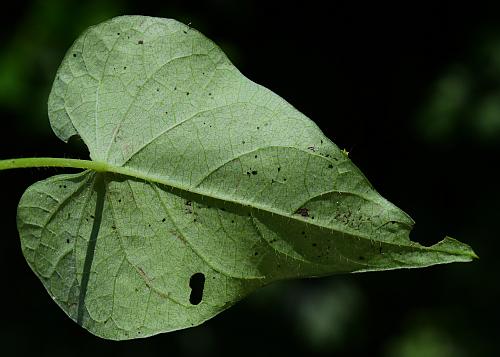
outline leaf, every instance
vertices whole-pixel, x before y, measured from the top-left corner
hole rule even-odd
[[[343,151],[326,138],[315,124],[274,93],[250,81],[239,72],[216,45],[194,29],[173,20],[125,15],[88,29],[71,47],[58,71],[49,100],[50,123],[57,136],[65,141],[77,134],[86,143],[92,160],[103,163],[103,172],[88,171],[70,175],[58,175],[32,185],[23,196],[18,208],[18,224],[24,256],[57,304],[72,318],[95,335],[116,340],[147,336],[197,325],[221,312],[256,289],[277,280],[345,273],[419,267],[471,260],[475,255],[468,246],[450,238],[428,248],[408,240],[413,221],[402,211],[379,195]]]

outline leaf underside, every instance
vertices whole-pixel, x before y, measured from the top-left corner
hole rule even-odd
[[[437,264],[471,260],[475,255],[467,245],[448,238],[431,247],[424,247],[408,240],[413,221],[405,213],[379,195],[355,165],[306,117],[277,95],[243,76],[216,45],[194,29],[173,20],[138,16],[122,16],[88,29],[72,46],[59,68],[49,99],[49,117],[54,133],[64,141],[77,134],[87,144],[92,160],[106,163],[110,167],[125,167],[141,175],[122,175],[89,171],[71,175],[58,175],[34,184],[24,194],[18,206],[18,224],[23,252],[29,264],[58,305],[74,320],[94,334],[109,339],[131,339],[198,325],[222,311],[261,286],[280,279],[320,276],[342,273],[421,267]]]

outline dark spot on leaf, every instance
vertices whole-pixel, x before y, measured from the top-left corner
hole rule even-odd
[[[120,199],[118,201],[120,204],[122,200]]]
[[[251,174],[248,170],[246,173],[249,177]]]
[[[163,217],[162,222],[165,222],[166,220],[166,218],[164,218]]]
[[[211,94],[213,93],[208,93],[209,96],[213,95]]]
[[[158,88],[155,90],[158,92],[161,90]]]
[[[143,40],[139,40],[138,43],[139,44],[143,45],[142,44],[144,43]]]
[[[125,70],[128,68],[125,66],[122,68]]]
[[[287,181],[287,179],[285,178],[282,180]]]
[[[195,218],[194,217],[193,222],[196,222],[198,220]]]
[[[120,32],[118,32],[117,35],[120,36]]]
[[[309,210],[306,208],[300,208],[294,213],[299,214],[303,217],[309,217]]]
[[[358,259],[360,260],[364,260],[364,257],[363,256],[359,256]]]
[[[187,34],[187,31],[185,30],[182,31],[184,32],[182,33]]]
[[[202,273],[196,273],[191,276],[189,283],[189,287],[191,288],[191,293],[189,299],[190,303],[193,305],[198,305],[202,300],[205,281],[205,275]]]
[[[69,244],[70,242],[70,240],[68,239],[66,239],[66,243]]]
[[[253,174],[251,175],[257,175],[258,172],[255,170],[254,169],[251,173]]]
[[[151,227],[151,224],[148,224],[148,227]]]
[[[259,128],[261,127],[257,126],[257,130],[261,129]]]
[[[308,149],[314,152],[316,151],[316,150],[314,146],[309,146]]]
[[[276,181],[273,179],[271,179],[271,184],[274,184]]]
[[[190,93],[188,92],[186,92],[187,97]]]
[[[333,168],[333,166],[334,165],[330,164],[329,163],[328,168]]]
[[[75,53],[74,52],[73,57],[77,57],[77,54]]]
[[[62,187],[66,189],[68,187],[66,185],[62,185],[64,186]]]
[[[234,223],[234,220],[231,220],[231,223]]]
[[[242,144],[245,144],[245,141],[242,141]]]
[[[323,140],[320,140],[320,143],[323,144]]]
[[[305,235],[305,231],[302,231],[301,234],[304,235]]]
[[[174,87],[174,90],[177,90],[177,87]]]
[[[192,202],[191,201],[187,201],[186,200],[185,205],[190,206],[192,206]]]
[[[256,252],[254,254],[255,256],[259,256],[257,255],[260,253]]]
[[[94,215],[90,215],[90,218],[93,219],[95,218]]]
[[[281,167],[278,167],[277,170],[279,173],[281,169]]]
[[[317,246],[317,243],[312,243],[312,246],[315,247]]]
[[[256,155],[253,157],[258,158],[258,156]]]

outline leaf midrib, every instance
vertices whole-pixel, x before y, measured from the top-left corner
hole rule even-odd
[[[394,242],[375,240],[357,231],[342,229],[338,227],[325,226],[316,222],[312,223],[299,216],[279,211],[271,207],[258,204],[254,202],[248,203],[235,200],[230,197],[205,192],[196,188],[190,187],[178,182],[153,175],[147,174],[135,169],[129,167],[117,166],[104,162],[86,160],[59,158],[23,158],[19,159],[0,160],[0,170],[19,168],[44,167],[60,167],[86,169],[97,172],[106,173],[112,173],[152,183],[160,184],[174,189],[233,204],[239,206],[262,211],[282,217],[295,220],[307,225],[311,225],[317,227],[351,235],[357,238],[392,246],[400,248],[405,248],[409,247],[423,251],[436,251],[454,255],[458,252],[452,252],[437,248],[423,246],[408,239],[408,244],[401,244]],[[341,193],[352,193],[350,192],[337,191]],[[466,255],[459,251],[459,255]]]

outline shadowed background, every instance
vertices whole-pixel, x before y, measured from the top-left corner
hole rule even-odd
[[[79,142],[61,143],[50,130],[47,114],[47,99],[55,73],[67,49],[85,28],[117,15],[136,14],[173,18],[189,24],[217,43],[244,75],[280,95],[315,122],[340,147],[350,152],[350,157],[382,195],[408,213],[417,223],[411,238],[428,246],[448,235],[471,245],[482,259],[471,263],[417,269],[282,282],[268,286],[201,326],[145,339],[118,343],[98,339],[76,325],[55,305],[22,257],[16,225],[16,207],[21,194],[31,183],[65,170],[55,169],[34,169],[0,173],[2,208],[2,248],[0,252],[2,311],[0,329],[0,354],[67,356],[87,356],[96,352],[118,355],[265,355],[278,354],[409,357],[500,356],[499,337],[500,295],[495,255],[499,245],[497,226],[500,210],[499,169],[500,129],[500,4],[474,2],[475,6],[433,1],[433,5],[361,5],[356,2],[305,2],[299,5],[241,0],[138,2],[121,0],[74,2],[58,0],[15,2],[10,11],[0,12],[0,158],[43,156],[88,158],[85,150]]]

